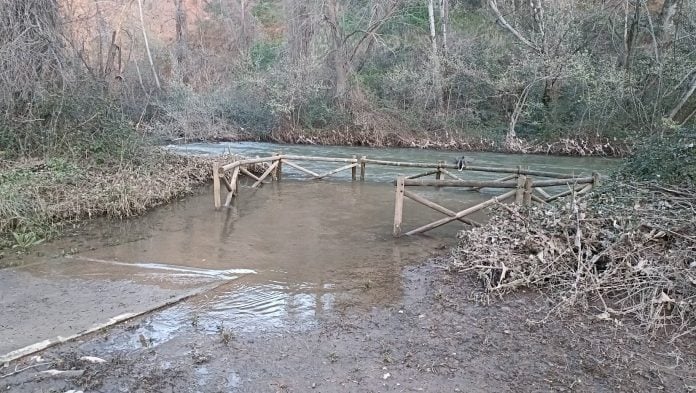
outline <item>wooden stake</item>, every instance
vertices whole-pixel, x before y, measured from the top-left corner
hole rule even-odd
[[[524,191],[526,180],[526,176],[522,175],[520,175],[517,181],[517,185],[515,197],[515,203],[518,205],[522,205],[524,201]]]
[[[276,168],[273,174],[273,178],[277,181],[280,181],[282,177],[282,163],[281,154],[279,153],[275,153],[274,156],[277,157],[277,163]]]
[[[217,210],[221,207],[221,201],[220,188],[221,188],[219,172],[220,164],[217,162],[213,162],[213,171],[214,193],[214,205]]]
[[[404,182],[405,178],[402,176],[397,177],[395,195],[395,207],[394,220],[393,235],[398,238],[401,234],[402,220],[403,211],[404,193],[405,189]]]
[[[436,180],[442,180],[442,174],[443,176],[442,170],[443,172],[442,166],[444,165],[444,161],[438,161],[437,163],[437,167]]]
[[[532,177],[526,177],[526,180],[524,186],[524,194],[523,201],[525,206],[531,206],[532,197],[533,191],[533,181]]]
[[[357,165],[351,168],[351,177],[352,181],[356,181],[357,177]],[[355,155],[353,155],[353,159],[357,159],[357,156]]]
[[[366,161],[364,161],[368,158],[366,156],[362,156],[360,160],[360,180],[363,181],[365,180],[366,168]]]

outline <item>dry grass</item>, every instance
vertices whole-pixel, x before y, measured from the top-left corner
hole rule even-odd
[[[410,132],[367,130],[327,130],[309,131],[297,129],[275,130],[268,139],[273,142],[292,144],[325,145],[341,146],[339,145],[381,147],[395,147],[429,149],[456,150],[501,152],[510,153],[616,157],[623,157],[631,153],[631,148],[627,143],[605,140],[594,140],[579,138],[562,138],[552,142],[530,141],[516,138],[513,143],[504,143],[484,135],[451,134],[444,131],[422,132]]]
[[[36,233],[38,237],[45,237],[46,233],[53,225],[96,216],[105,216],[120,218],[141,214],[149,209],[190,193],[198,186],[209,181],[212,171],[211,159],[177,155],[157,150],[148,152],[138,163],[131,161],[112,166],[97,165],[87,162],[74,162],[62,160],[27,160],[19,162],[0,162],[0,196],[0,237],[11,239],[10,233]]]
[[[584,198],[569,198],[551,206],[535,207],[527,210],[512,206],[499,205],[499,211],[486,226],[461,233],[461,242],[454,254],[451,268],[460,272],[475,272],[484,284],[487,295],[500,295],[522,288],[540,288],[551,298],[553,304],[548,316],[561,314],[580,308],[600,319],[619,323],[625,317],[633,317],[650,333],[663,332],[674,339],[683,336],[693,336],[696,332],[696,204],[696,193],[692,188],[668,189],[655,184],[632,185],[623,183],[613,183]]]

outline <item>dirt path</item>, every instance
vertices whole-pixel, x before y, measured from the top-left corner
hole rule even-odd
[[[397,392],[421,391],[502,392],[575,391],[583,392],[690,391],[696,383],[694,348],[680,348],[630,334],[636,329],[591,322],[581,317],[539,325],[527,323],[528,318],[538,317],[538,296],[529,294],[484,307],[466,299],[475,286],[468,278],[448,275],[434,260],[421,266],[404,268],[402,297],[378,306],[364,300],[380,295],[380,286],[345,285],[330,314],[325,312],[313,325],[300,321],[268,324],[252,330],[219,326],[205,318],[206,299],[193,299],[162,313],[178,313],[184,308],[199,309],[201,319],[194,318],[165,340],[148,338],[162,316],[153,314],[91,337],[81,342],[66,344],[41,354],[40,362],[51,363],[0,380],[3,391],[22,392],[79,390],[101,392]],[[42,377],[37,372],[50,368],[85,370],[81,376],[67,379]],[[34,364],[38,361],[27,359],[20,364],[11,364],[0,370],[2,374]],[[107,361],[102,364],[92,364],[78,359],[83,356],[97,356]]]

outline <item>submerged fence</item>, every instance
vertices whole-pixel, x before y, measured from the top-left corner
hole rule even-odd
[[[600,176],[596,171],[592,176],[580,177],[561,173],[521,168],[471,166],[465,163],[451,164],[441,161],[434,163],[401,162],[369,159],[365,156],[348,158],[319,157],[275,154],[273,156],[253,159],[240,159],[224,165],[217,163],[213,164],[214,202],[216,209],[230,205],[238,194],[240,177],[245,176],[253,180],[252,188],[256,188],[271,181],[281,181],[284,166],[290,167],[307,179],[320,180],[350,169],[352,181],[365,181],[367,174],[367,165],[374,165],[425,169],[423,173],[407,176],[398,176],[395,182],[395,204],[393,236],[420,234],[454,221],[460,221],[466,224],[475,226],[480,224],[467,217],[496,203],[505,201],[509,199],[520,205],[529,205],[533,202],[546,203],[571,194],[581,195],[590,191],[599,184]],[[471,191],[479,191],[485,188],[507,190],[498,195],[460,211],[456,212],[411,191],[406,187],[453,187]],[[402,226],[405,197],[445,215],[446,217],[403,233]],[[324,162],[345,164],[323,173],[318,173],[299,164],[305,162]],[[492,180],[478,180],[461,178],[468,172],[476,172],[506,174],[504,177]],[[552,195],[546,188],[566,186],[564,191]],[[223,205],[223,185],[227,192]],[[434,174],[434,179],[423,179]],[[449,170],[457,170],[456,175]]]

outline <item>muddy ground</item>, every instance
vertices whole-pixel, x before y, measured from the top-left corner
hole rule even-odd
[[[272,323],[257,329],[227,328],[202,315],[186,321],[186,327],[164,340],[148,336],[149,328],[156,325],[157,314],[145,316],[97,334],[44,351],[39,358],[29,358],[0,368],[2,392],[65,392],[71,390],[94,392],[408,392],[517,392],[572,391],[584,392],[693,391],[696,381],[694,369],[696,346],[693,340],[672,344],[643,336],[637,327],[597,321],[581,316],[539,324],[529,322],[543,317],[544,297],[538,293],[524,293],[487,305],[476,303],[471,296],[480,289],[471,277],[449,274],[437,258],[421,265],[405,267],[402,272],[402,295],[377,305],[368,299],[381,298],[383,289],[381,282],[350,280],[340,284],[330,312],[319,313],[314,322]],[[75,376],[46,376],[39,372],[50,369],[79,370]],[[79,360],[84,356],[100,357],[107,362],[100,364]],[[201,300],[196,298],[185,301],[193,308]],[[8,377],[9,372],[31,368]]]

